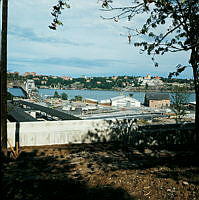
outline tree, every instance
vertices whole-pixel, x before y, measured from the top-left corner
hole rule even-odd
[[[1,94],[0,98],[1,114],[1,149],[6,156],[7,152],[7,26],[8,6],[8,0],[3,0],[2,3],[2,27],[1,38],[0,63],[1,77],[0,84],[1,88],[0,92]],[[0,4],[1,6],[1,2],[0,0]]]
[[[67,100],[68,99],[68,95],[67,94],[63,92],[61,95],[62,100]]]
[[[83,97],[79,95],[75,96],[75,101],[82,101]]]
[[[173,93],[171,95],[171,104],[172,102],[171,108],[176,115],[176,123],[179,123],[184,115],[186,114],[186,109],[185,104],[189,103],[188,102],[189,94],[187,92],[187,88],[183,87],[176,86],[172,88]]]
[[[147,82],[145,85],[145,90],[148,90],[149,86]]]
[[[54,98],[59,98],[60,96],[56,90],[54,93],[54,97],[53,95]]]
[[[110,17],[103,17],[103,19],[107,19],[117,21],[126,17],[129,22],[137,15],[141,15],[146,17],[145,21],[140,29],[136,27],[132,28],[127,28],[129,32],[128,39],[130,44],[135,36],[140,36],[147,39],[140,42],[134,42],[134,46],[141,48],[141,52],[147,52],[147,54],[152,56],[152,60],[157,68],[158,64],[155,60],[155,55],[162,55],[169,52],[173,53],[183,51],[190,51],[189,66],[184,66],[180,64],[177,65],[177,71],[169,74],[169,77],[177,76],[188,67],[191,67],[193,72],[195,92],[196,96],[195,128],[196,138],[196,143],[199,144],[199,33],[199,0],[135,0],[131,1],[131,5],[123,7],[112,7],[112,0],[102,0],[102,6],[104,11],[117,12],[117,14]]]
[[[138,78],[136,78],[133,80],[134,86],[135,87],[139,87],[143,81],[139,81]]]

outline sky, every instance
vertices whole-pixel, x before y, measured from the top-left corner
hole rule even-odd
[[[160,66],[155,68],[150,56],[139,53],[139,48],[133,46],[133,44],[128,44],[127,31],[123,26],[135,27],[139,26],[143,21],[144,16],[140,16],[131,22],[124,20],[117,22],[108,20],[104,20],[99,16],[106,16],[111,14],[100,10],[101,6],[98,0],[70,0],[71,9],[66,9],[62,12],[61,19],[64,25],[59,27],[58,30],[54,31],[48,28],[53,18],[50,14],[52,10],[52,6],[56,4],[58,0],[9,0],[8,45],[8,71],[12,72],[17,71],[21,74],[28,72],[34,72],[45,75],[67,76],[76,77],[85,76],[89,77],[100,76],[116,76],[120,75],[137,76],[145,76],[150,73],[153,76],[160,76],[167,77],[169,73],[175,71],[177,64],[188,64],[189,52],[184,52],[157,57]],[[192,78],[191,69],[187,69],[179,78]]]

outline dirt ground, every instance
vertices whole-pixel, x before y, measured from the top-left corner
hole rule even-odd
[[[192,150],[168,150],[136,149],[130,146],[123,146],[119,144],[105,143],[99,144],[88,144],[45,147],[22,148],[18,159],[5,159],[2,165],[1,199],[10,200],[15,199],[24,200],[28,199],[41,200],[61,200],[65,199],[74,200],[80,199],[97,200],[127,200],[150,199],[156,200],[167,199],[185,200],[187,199],[194,200],[199,200],[199,155]]]

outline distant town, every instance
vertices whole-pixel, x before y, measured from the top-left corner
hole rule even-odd
[[[37,88],[60,89],[84,89],[107,90],[112,90],[121,91],[119,90],[128,91],[171,91],[174,86],[184,87],[187,91],[194,91],[194,86],[192,79],[182,79],[172,78],[172,79],[155,76],[148,74],[144,77],[138,76],[121,76],[99,77],[92,77],[82,76],[78,78],[74,78],[67,76],[50,76],[37,74],[36,72],[26,72],[22,75],[19,74],[19,72],[8,72],[8,87],[12,87],[14,85],[19,85],[23,84],[27,80],[34,80],[35,85]]]
[[[111,119],[115,118],[120,119],[130,119],[134,118],[144,120],[152,120],[159,121],[159,123],[166,123],[175,121],[177,116],[183,117],[186,121],[194,120],[194,116],[195,102],[188,101],[188,96],[187,94],[193,90],[193,79],[171,79],[155,76],[149,74],[143,77],[127,76],[95,77],[89,77],[83,76],[79,78],[74,78],[66,76],[50,76],[37,74],[36,72],[27,72],[21,75],[17,72],[8,72],[8,90],[16,101],[14,103],[18,110],[13,112],[13,105],[9,104],[9,121],[30,121],[35,120],[39,121],[44,120],[51,121],[77,119]],[[110,91],[123,91],[127,92],[126,94],[122,93],[117,96],[105,98],[103,95],[101,100],[94,99],[87,97],[83,97],[77,92],[76,96],[72,99],[69,99],[65,90],[91,90],[102,90],[99,92]],[[54,89],[54,94],[41,96],[38,89]],[[133,92],[140,92],[144,93],[144,102],[142,102],[133,96]],[[172,99],[170,95],[171,91],[175,93],[174,88],[183,88],[183,90],[178,91],[179,93],[174,95]]]

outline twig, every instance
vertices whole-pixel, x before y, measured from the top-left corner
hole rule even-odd
[[[8,138],[7,140],[13,154],[16,159],[17,157],[17,155],[13,147],[12,146],[10,141],[9,140]]]
[[[144,196],[148,196],[151,192],[150,190],[147,194],[144,194]]]

